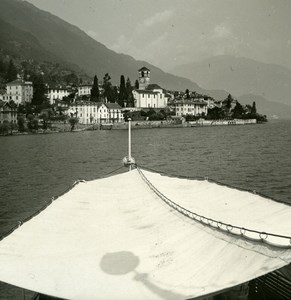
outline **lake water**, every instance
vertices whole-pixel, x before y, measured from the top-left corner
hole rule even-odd
[[[253,190],[278,200],[291,203],[291,121],[272,121],[265,124],[253,125],[188,128],[146,129],[132,130],[132,154],[138,164],[142,166],[172,175],[196,177],[207,177],[226,184],[240,188]],[[127,155],[127,130],[113,130],[111,131],[92,131],[56,134],[0,137],[0,235],[4,234],[7,230],[45,205],[50,198],[61,193],[71,186],[76,179],[97,179],[122,166],[122,158]],[[15,290],[4,284],[0,284],[0,299],[15,299]],[[118,172],[125,172],[124,168]]]

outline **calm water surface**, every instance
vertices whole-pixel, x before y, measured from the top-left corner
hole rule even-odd
[[[255,190],[269,197],[291,203],[291,161],[290,157],[291,141],[291,121],[272,121],[266,124],[257,125],[162,129],[145,129],[132,131],[132,154],[139,165],[174,175],[197,177],[208,177],[226,184],[246,189]],[[121,166],[122,159],[127,153],[127,131],[121,130],[110,131],[95,131],[42,135],[0,137],[0,235],[4,234],[7,230],[42,207],[53,196],[61,193],[72,185],[75,180],[80,179],[90,180],[101,177]],[[0,289],[0,299],[14,299],[15,296],[8,286],[1,284]]]

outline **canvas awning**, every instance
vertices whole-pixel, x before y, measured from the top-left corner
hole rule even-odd
[[[289,264],[291,260],[291,250],[280,246],[290,246],[290,240],[283,237],[261,234],[255,232],[267,232],[282,236],[291,236],[291,208],[287,206],[248,192],[240,191],[205,181],[182,179],[164,176],[156,173],[136,169],[130,172],[88,182],[81,182],[67,193],[57,199],[46,209],[16,230],[0,242],[0,281],[45,294],[67,299],[85,300],[100,299],[187,299],[210,294],[240,284]],[[168,199],[196,214],[189,216],[166,203]],[[240,228],[240,235],[235,227],[223,228],[223,224],[231,224]],[[249,234],[260,241],[254,241],[244,238]],[[267,240],[276,247],[261,241]],[[255,230],[248,233],[245,228]],[[215,220],[219,222],[213,227]]]

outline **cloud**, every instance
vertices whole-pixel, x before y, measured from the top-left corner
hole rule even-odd
[[[119,36],[115,44],[110,47],[115,51],[121,53],[126,53],[133,56],[136,59],[146,60],[147,61],[154,64],[159,65],[160,54],[167,55],[169,51],[169,49],[167,41],[169,37],[169,32],[164,32],[154,38],[153,38],[142,45],[137,45],[134,39],[128,38],[123,35]]]
[[[136,29],[135,34],[140,34],[148,30],[156,27],[157,29],[157,26],[162,24],[166,22],[171,19],[171,18],[174,14],[175,13],[171,10],[166,10],[164,11],[155,13],[155,14],[148,18],[144,20],[138,25]]]
[[[156,13],[156,14],[149,18],[144,20],[143,24],[147,27],[150,27],[159,23],[162,23],[170,19],[173,15],[173,11],[169,10],[164,10],[166,11]]]
[[[152,63],[156,56],[156,51],[160,49],[165,48],[167,40],[169,33],[163,29],[162,25],[166,24],[167,21],[171,19],[174,13],[172,10],[167,10],[160,12],[158,12],[142,21],[129,36],[123,34],[118,37],[114,43],[110,48],[117,52],[126,53],[133,56],[138,59],[150,60]]]

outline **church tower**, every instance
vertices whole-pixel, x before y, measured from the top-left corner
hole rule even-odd
[[[150,81],[150,70],[148,68],[144,67],[142,67],[142,68],[138,70],[139,74],[139,89],[141,90],[145,90],[148,85],[149,85]]]

